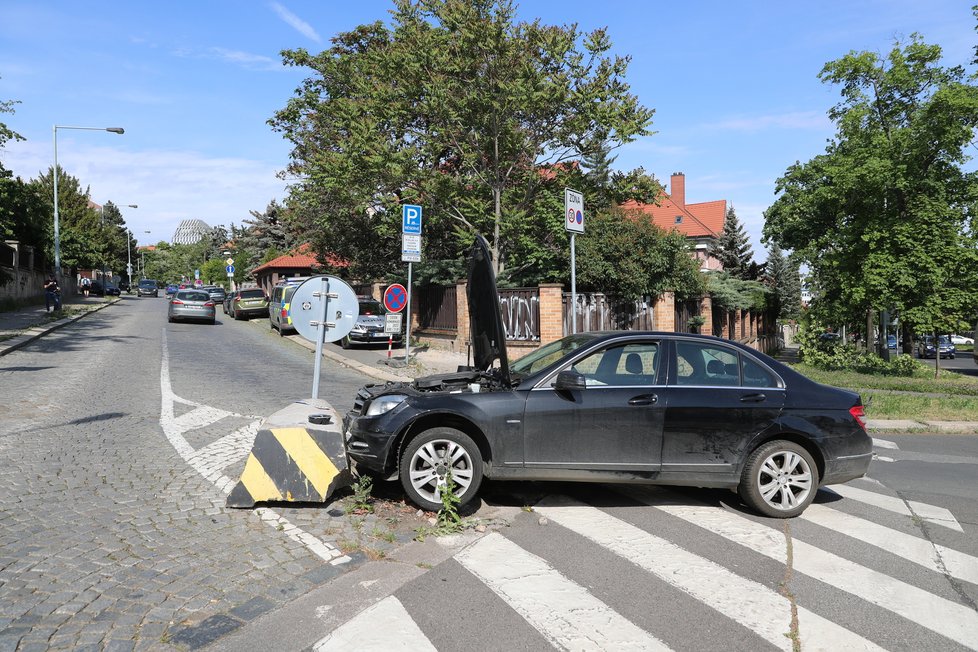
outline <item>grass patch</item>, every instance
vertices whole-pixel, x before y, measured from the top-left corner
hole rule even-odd
[[[921,366],[912,377],[888,376],[861,373],[850,371],[825,371],[803,363],[792,365],[796,371],[817,382],[847,389],[860,390],[878,389],[883,390],[967,396],[978,396],[978,379],[949,371],[943,369],[939,378],[934,378],[933,366],[925,367]]]
[[[866,417],[873,419],[899,419],[955,421],[978,421],[978,397],[966,396],[947,396],[937,397],[908,394],[897,394],[868,391],[863,394],[863,401],[870,403],[866,410]]]

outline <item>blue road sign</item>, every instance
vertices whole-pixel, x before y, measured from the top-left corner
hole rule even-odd
[[[226,265],[226,273],[230,275],[234,273],[236,268],[232,265],[228,265],[227,267]]]
[[[417,205],[404,205],[402,208],[402,233],[407,234],[421,234],[422,222],[422,207]]]

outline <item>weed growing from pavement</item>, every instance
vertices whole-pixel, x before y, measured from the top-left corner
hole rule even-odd
[[[373,488],[373,483],[370,476],[363,475],[353,484],[351,488],[353,492],[352,499],[352,504],[347,507],[346,514],[364,514],[374,512],[373,499],[371,495]]]
[[[462,518],[458,511],[461,500],[455,493],[456,484],[449,469],[445,479],[446,483],[440,492],[442,507],[436,515],[436,524],[432,527],[423,526],[417,529],[416,539],[423,542],[426,536],[443,536],[458,533],[470,525],[466,520]]]

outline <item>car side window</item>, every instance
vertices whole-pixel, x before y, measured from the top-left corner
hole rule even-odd
[[[740,386],[739,356],[735,351],[711,344],[685,341],[678,341],[676,345],[677,363],[677,385],[727,386]]]
[[[576,362],[572,368],[584,375],[588,387],[651,385],[655,383],[658,368],[659,344],[654,342],[619,345],[600,350]]]
[[[742,361],[743,386],[752,387],[778,387],[777,379],[767,370],[755,362],[743,356]]]

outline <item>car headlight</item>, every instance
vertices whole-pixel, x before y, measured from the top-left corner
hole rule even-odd
[[[405,395],[386,395],[378,398],[371,402],[367,410],[366,416],[377,416],[385,413],[393,409],[407,398]]]
[[[360,333],[366,332],[366,327],[365,325],[358,322],[353,325],[353,326],[351,330]]]

